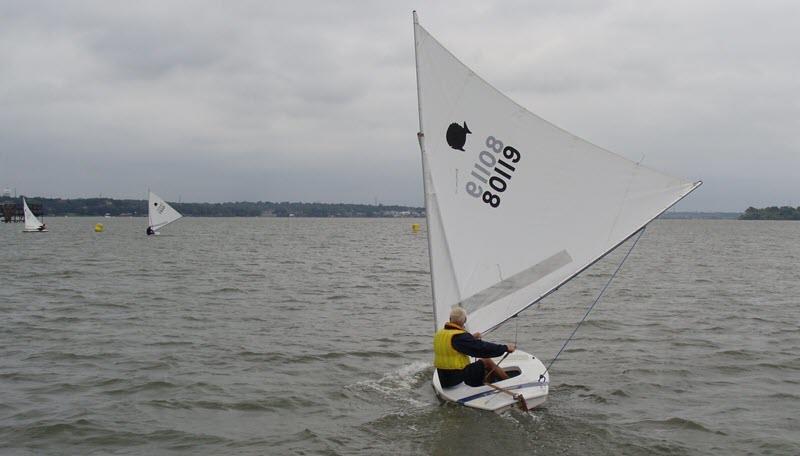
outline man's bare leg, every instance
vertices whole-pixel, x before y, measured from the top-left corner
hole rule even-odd
[[[484,365],[485,369],[490,373],[494,373],[500,380],[504,380],[509,378],[508,374],[504,370],[498,366],[496,364],[492,359],[488,358],[481,358],[480,360]]]

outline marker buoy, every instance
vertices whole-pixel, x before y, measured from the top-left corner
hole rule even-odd
[[[94,230],[95,232],[100,233],[104,231],[104,225],[101,223],[97,223],[96,225],[95,223]]]
[[[420,228],[420,224],[416,223],[411,224],[412,232],[416,233],[419,232]]]

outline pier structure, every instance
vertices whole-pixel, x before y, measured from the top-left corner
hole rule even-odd
[[[3,203],[1,207],[2,211],[0,214],[4,223],[24,223],[24,210],[21,203]],[[29,203],[28,206],[32,213],[41,220],[43,220],[44,214],[42,204],[33,203]]]

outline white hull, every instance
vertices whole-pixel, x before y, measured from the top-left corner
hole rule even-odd
[[[549,389],[549,373],[545,374],[543,380],[539,380],[540,375],[545,372],[545,367],[541,361],[526,352],[517,350],[500,363],[500,367],[506,370],[521,370],[520,375],[492,384],[516,395],[522,395],[525,400],[525,406],[529,410],[542,404],[546,399]],[[471,387],[463,383],[450,388],[442,388],[439,382],[438,373],[434,370],[433,379],[433,387],[436,394],[441,400],[457,403],[468,407],[500,413],[511,408],[520,407],[520,402],[509,394],[489,386]],[[493,358],[496,363],[500,361],[501,357]]]
[[[33,229],[24,229],[23,232],[28,233],[33,233],[48,232],[48,230],[47,229],[43,230]]]

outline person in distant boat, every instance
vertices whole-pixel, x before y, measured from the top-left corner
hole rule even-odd
[[[146,233],[148,236],[153,235],[155,234],[154,229],[153,231],[152,227],[148,226]]]
[[[467,312],[462,308],[457,306],[452,308],[448,323],[434,335],[434,365],[437,370],[442,387],[451,387],[463,382],[470,386],[476,387],[484,385],[488,373],[492,373],[495,377],[501,380],[509,378],[507,373],[495,364],[491,358],[514,352],[516,348],[515,344],[503,345],[482,341],[480,333],[470,334],[464,328],[467,318]],[[478,358],[475,362],[470,363],[470,356]]]
[[[46,228],[46,224],[43,223],[39,226],[38,231],[40,231],[40,232],[45,230]]]

